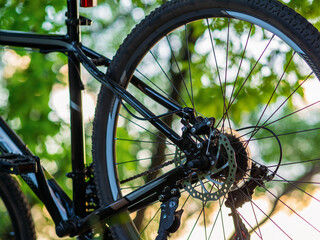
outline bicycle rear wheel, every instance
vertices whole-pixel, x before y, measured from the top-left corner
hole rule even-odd
[[[136,76],[151,88],[181,107],[189,107],[194,110],[196,116],[206,118],[215,117],[214,131],[223,138],[227,138],[230,143],[219,149],[212,150],[221,154],[217,161],[223,164],[223,155],[237,166],[235,177],[231,182],[224,171],[218,175],[195,171],[196,183],[185,180],[180,201],[180,208],[184,209],[181,227],[172,237],[179,239],[250,239],[271,239],[276,235],[283,239],[316,239],[320,237],[320,225],[313,213],[320,211],[318,180],[320,155],[317,144],[320,139],[319,129],[320,55],[319,32],[301,16],[277,1],[269,0],[252,1],[248,0],[188,0],[169,2],[156,10],[134,29],[117,52],[107,74],[123,86],[158,116],[170,111],[142,93],[132,83],[132,75]],[[147,183],[178,165],[184,164],[186,157],[176,146],[148,122],[131,117],[135,112],[127,106],[131,113],[124,109],[113,93],[102,87],[99,95],[93,131],[93,145],[94,165],[99,196],[102,204],[107,204]],[[124,213],[110,224],[115,239],[154,239],[157,233],[160,213],[158,203],[134,213]],[[179,116],[172,114],[161,119],[181,136],[181,128],[185,127]],[[197,141],[209,144],[198,148],[211,147],[208,134],[202,134]],[[234,157],[225,155],[228,147],[234,150]],[[224,186],[225,193],[219,194],[220,186]],[[171,161],[177,163],[166,166]],[[161,170],[154,170],[159,165]]]
[[[31,215],[29,206],[16,181],[9,175],[5,173],[0,173],[0,222],[1,220],[0,229],[0,239],[16,239],[27,240],[36,239],[34,224]]]

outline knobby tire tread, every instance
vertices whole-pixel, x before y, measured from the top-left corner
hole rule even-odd
[[[11,212],[14,216],[16,220],[10,219],[17,222],[12,224],[16,224],[20,234],[18,239],[27,240],[36,239],[35,226],[32,217],[29,204],[25,196],[21,191],[19,186],[16,180],[8,174],[4,173],[0,173],[0,191],[5,195],[3,201],[9,203],[12,211]]]
[[[318,30],[303,17],[292,9],[275,0],[234,0],[228,2],[237,2],[249,8],[254,12],[257,8],[263,10],[270,12],[272,14],[271,19],[277,18],[291,26],[292,30],[298,35],[302,34],[303,38],[299,41],[304,41],[311,46],[318,55],[320,55],[320,35]],[[132,42],[140,43],[136,39],[136,35],[140,32],[145,31],[145,28],[149,26],[167,13],[167,11],[172,11],[179,8],[183,7],[185,3],[192,4],[196,4],[197,0],[178,0],[176,1],[170,1],[159,7],[152,12],[135,27],[120,46],[116,54],[112,60],[109,68],[108,73],[109,73],[111,69],[117,68],[116,66],[120,59],[123,58],[123,55],[132,44]],[[226,1],[224,0],[216,0],[212,1],[204,0],[201,2],[215,2],[218,6],[223,7]]]

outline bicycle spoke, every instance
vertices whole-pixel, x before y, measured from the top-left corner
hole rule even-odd
[[[320,230],[315,227],[314,225],[309,222],[296,211],[282,200],[278,197],[265,187],[261,185],[261,187],[278,201],[282,203],[285,206],[291,211],[295,214],[306,223],[315,230],[319,233],[320,233]],[[245,174],[249,176],[250,177],[248,174],[249,173],[244,172],[241,168],[237,168],[239,169]],[[253,179],[254,181],[258,183],[257,180]]]
[[[249,178],[243,178],[248,180],[252,179],[256,181],[261,180],[273,182],[283,182],[291,184],[292,186],[301,191],[315,200],[319,202],[320,202],[320,200],[316,198],[293,183],[299,183],[306,184],[304,183],[316,184],[320,184],[320,182],[316,182],[297,180],[289,180],[285,179],[278,174],[273,171],[269,169],[267,170],[276,176],[282,179],[283,180],[271,179],[273,180],[267,179],[259,179],[253,178],[249,176],[247,177]],[[263,166],[262,164],[258,162],[251,158],[249,158],[250,160],[256,164]],[[240,168],[240,169],[242,172],[244,171]],[[248,175],[247,173],[244,174]],[[276,167],[279,165],[275,166]],[[313,161],[312,159],[311,161]]]
[[[256,223],[257,229],[258,227],[259,234],[255,231],[255,232],[260,238],[261,239],[263,240],[261,231],[260,226],[258,221],[256,212],[253,205],[252,200],[250,200],[251,207],[253,212],[255,221]],[[247,195],[250,195],[248,189],[249,188],[246,188],[247,192]],[[251,229],[255,230],[254,229],[251,226],[250,225]],[[240,215],[242,218],[243,219],[246,221],[246,220]]]
[[[266,126],[267,123],[274,115],[288,100],[292,97],[294,93],[296,93],[298,89],[302,87],[302,86],[313,74],[313,72],[311,72],[299,85],[298,87],[293,90],[295,91],[292,91],[292,92],[279,106],[264,122],[262,125],[262,126]]]
[[[217,223],[217,221],[221,213],[222,209],[222,205],[223,204],[225,200],[225,196],[224,196],[222,201],[221,202],[219,202],[219,210],[216,215],[215,220],[212,227],[210,231],[209,238],[210,239],[214,229]],[[222,204],[220,203],[222,202]]]
[[[166,138],[162,137],[155,133],[147,129],[141,125],[140,125],[136,122],[135,122],[130,119],[119,113],[118,115],[129,121],[131,123],[132,123],[137,126],[146,131],[152,135],[165,141],[167,144],[172,145],[173,145],[173,144],[167,141]]]
[[[187,239],[189,240],[199,220],[202,214],[204,214],[204,209],[207,203],[207,200],[206,200],[202,202],[202,207],[200,213],[199,213],[197,218],[192,228],[190,233],[189,234]],[[213,189],[213,186],[212,186],[209,192],[211,193]]]
[[[299,109],[286,115],[279,118],[269,123],[264,125],[264,127],[266,127],[282,120],[291,116],[300,112],[316,105],[320,103],[320,100],[313,103]],[[247,135],[252,133],[253,131],[253,130],[238,137],[237,139],[241,137],[243,137]],[[292,132],[295,133],[306,132],[304,131],[306,130],[302,130],[300,131]],[[310,131],[317,130],[320,128],[316,128],[314,129],[310,129]],[[307,129],[306,131],[308,131]],[[247,139],[246,141],[248,141]]]
[[[253,232],[254,231],[255,234],[261,239],[263,239],[260,231],[260,233],[260,234],[257,233],[254,228],[241,214],[237,209],[237,212],[240,216],[246,223],[250,228]],[[250,201],[252,205],[253,207],[252,201]],[[260,230],[260,228],[258,229]]]
[[[192,100],[191,101],[193,109],[195,109],[194,101],[193,88],[192,82],[191,67],[191,58],[189,48],[189,38],[187,30],[187,26],[185,23],[184,27],[185,31],[186,44],[188,60],[188,64],[189,78],[190,83],[191,97]]]
[[[149,225],[154,219],[160,211],[161,208],[159,207],[155,214],[153,216],[143,229],[140,231],[140,237]]]
[[[172,101],[177,105],[181,105],[174,99],[166,92],[157,85],[147,77],[147,76],[137,69],[135,70],[140,74],[149,82],[160,91],[165,95]]]
[[[316,105],[320,103],[320,100],[313,103],[299,109],[295,111],[290,113],[264,125],[263,127],[266,127],[271,125],[282,120],[300,112]],[[294,132],[293,131],[292,134],[296,133],[300,133],[310,131],[317,130],[320,128],[315,128],[313,129],[308,130],[303,130]],[[248,132],[244,134],[243,134],[236,138],[237,139],[238,139],[247,135],[251,134],[254,130]],[[290,135],[291,133],[289,133],[286,135]],[[281,136],[281,134],[279,135],[275,135],[277,136]],[[248,142],[248,140],[244,140],[247,142]],[[264,139],[263,137],[260,139]],[[262,126],[259,127],[262,128]],[[283,134],[285,136],[286,134]],[[249,140],[252,141],[252,140],[253,139]]]
[[[300,180],[294,181],[289,180],[285,179],[278,174],[276,174],[274,175],[282,179],[280,180],[278,180],[274,179],[269,182],[281,182],[291,184],[292,187],[297,189],[304,193],[313,199],[319,202],[320,202],[320,200],[315,197],[299,187],[295,184],[307,184],[305,183],[312,184],[320,184],[319,182],[313,182]],[[266,187],[262,186],[262,187],[278,201],[280,202],[294,213],[301,219],[305,222],[311,227],[319,233],[320,233],[320,230],[319,230],[312,224],[303,217],[292,208],[284,202],[278,197],[274,195],[271,191],[269,191]],[[264,179],[256,179],[251,177],[247,179],[251,179],[255,181],[262,180]],[[244,174],[249,175],[241,169],[240,169]],[[252,159],[250,159],[254,162],[258,164],[260,164]],[[314,159],[314,161],[318,160],[319,159]],[[270,169],[268,170],[273,173]],[[317,172],[317,170],[313,170],[316,172]],[[267,215],[265,216],[268,218],[269,218]],[[305,174],[308,175],[309,175],[309,173]],[[284,193],[281,194],[284,195]],[[287,192],[289,191],[288,189]]]
[[[292,239],[276,222],[268,215],[270,214],[265,213],[253,200],[252,201],[250,196],[249,196],[240,189],[242,188],[237,187],[237,189],[241,191],[248,200],[267,218],[282,232],[290,239]],[[256,228],[252,228],[253,230]]]
[[[207,232],[206,219],[205,208],[203,208],[203,216],[204,226],[204,230],[205,240],[207,240]],[[203,201],[203,205],[204,207],[206,203]],[[202,190],[203,192],[203,189]]]
[[[278,180],[280,181],[288,183],[295,188],[299,190],[305,194],[312,198],[320,203],[320,200],[315,197],[309,193],[302,189],[296,185],[298,183],[299,184],[307,184],[305,183],[312,184],[320,184],[320,182],[310,182],[310,181],[308,182],[300,180],[296,181],[288,180],[282,177],[278,174],[274,175],[276,176],[282,179],[283,180]],[[278,181],[276,180],[270,180],[273,181]],[[295,184],[293,183],[297,183]]]
[[[183,75],[178,63],[177,59],[176,58],[170,42],[167,34],[166,37],[168,44],[170,48],[171,53],[173,57],[175,64],[178,70],[183,83],[183,84],[188,96],[191,103],[193,102],[192,97],[190,94],[187,86]]]
[[[243,140],[239,142],[249,142],[267,139],[274,138],[275,136],[278,137],[286,136],[294,134],[298,134],[305,133],[307,132],[320,130],[320,128],[315,128],[311,129],[308,129],[297,131],[285,133],[276,134],[274,137],[274,135],[270,136],[261,137],[249,139],[250,140]],[[252,133],[254,131],[250,131],[252,132],[246,134],[246,135]],[[241,135],[244,136],[245,136],[245,135]]]
[[[282,180],[278,179],[272,179],[272,180],[265,178],[266,179],[260,178],[242,178],[245,180],[250,180],[250,179],[258,181],[259,180],[271,182],[276,182],[287,183],[294,184],[292,183],[303,184],[320,184],[320,182],[304,181],[290,180],[282,178],[278,173],[277,175],[276,173],[276,176],[283,179]],[[308,195],[311,195],[309,196],[313,197],[312,195],[307,193],[303,190],[299,188],[296,185],[294,186]],[[316,200],[320,202],[320,200],[316,199]]]
[[[223,112],[225,112],[227,107],[226,105],[226,101],[227,81],[228,65],[229,53],[229,37],[230,31],[230,18],[228,18],[228,23],[227,38],[226,57],[225,74],[224,90],[223,93]],[[222,128],[224,132],[224,123],[226,120],[227,119],[229,125],[229,129],[232,129],[231,126],[230,120],[228,114],[227,112],[222,123]]]
[[[123,162],[117,162],[116,165],[126,164],[128,163],[139,162],[143,161],[150,160],[157,158],[161,158],[170,156],[174,156],[176,154],[174,153],[170,154],[169,154],[158,156],[154,156],[146,158],[136,159]]]
[[[226,240],[225,228],[224,223],[222,212],[222,208],[221,210],[220,213],[222,228],[223,232],[224,240]],[[220,197],[219,199],[219,206],[221,207],[222,206]]]
[[[279,175],[278,174],[276,175],[284,180],[281,181],[283,181],[290,184],[295,188],[299,190],[313,199],[319,202],[320,204],[320,200],[307,192],[299,187],[295,184],[292,183],[307,184],[305,183],[310,184],[320,184],[320,183],[316,182],[318,183],[311,182],[299,181],[293,181],[287,180],[283,178]],[[318,231],[319,233],[319,230]]]
[[[292,239],[278,224],[261,209],[256,203],[252,201],[252,202],[255,206],[256,207],[260,210],[261,213],[265,215],[265,217],[267,217],[278,229],[282,232],[290,239]]]
[[[185,205],[191,196],[192,195],[188,195],[186,199],[181,207],[181,209],[183,209]],[[181,191],[181,193],[182,193],[182,192]]]
[[[175,86],[171,79],[163,68],[159,62],[157,58],[151,50],[149,50],[150,53],[163,73],[166,77],[167,79],[170,83],[172,87],[181,100],[184,104],[186,107],[187,105],[184,100],[179,91]]]
[[[280,166],[284,166],[297,164],[312,163],[310,162],[320,161],[320,158],[315,159],[307,160],[294,162],[284,163],[280,164]],[[268,165],[267,168],[277,167],[279,165]]]
[[[245,46],[242,52],[242,55],[237,72],[233,86],[230,97],[228,104],[228,108],[230,107],[232,98],[233,96],[233,92],[234,94],[235,89],[239,76],[240,72],[243,62],[247,48],[249,41],[253,26],[253,24],[251,24],[250,29],[248,33],[248,35],[246,39]]]
[[[310,104],[305,107],[299,109],[293,112],[282,117],[267,124],[264,126],[268,126],[277,122],[291,116],[300,112],[313,106],[319,103],[320,103],[320,100],[315,102],[311,104]]]
[[[221,93],[223,100],[225,106],[224,93],[222,83],[222,82],[219,69],[216,53],[214,45],[213,38],[209,24],[208,18],[206,18],[206,21],[208,30],[211,43],[212,53],[213,53],[215,65],[218,77]]]
[[[264,127],[270,125],[290,116],[294,114],[304,110],[315,105],[319,103],[319,101],[309,105],[296,111],[289,114],[278,119],[273,121],[274,122],[268,123],[268,122],[274,115],[275,113],[279,111],[279,110],[293,95],[298,89],[302,87],[302,85],[315,73],[311,72],[303,81],[302,80],[298,87],[293,90],[292,92],[277,108],[264,122],[260,127]],[[253,130],[241,135],[237,138],[237,139],[253,133]],[[253,139],[249,140],[252,141],[252,140]]]
[[[299,214],[291,207],[279,198],[277,197],[270,191],[265,188],[265,191],[266,189],[268,193],[269,193],[279,201],[285,206],[289,209],[294,213],[305,222],[311,227],[319,233],[320,233],[320,230],[318,229],[313,225],[309,222],[303,217]]]
[[[257,123],[256,124],[254,129],[249,138],[248,143],[250,140],[261,128],[257,128],[262,118],[265,113],[265,112],[269,106],[272,99],[275,93],[279,86],[279,85],[283,78],[289,66],[292,61],[293,58],[296,53],[297,52],[294,52],[284,70],[284,71],[281,76],[277,84],[270,97],[261,114]]]
[[[198,215],[198,216],[191,230],[191,231],[188,236],[187,240],[189,240],[198,222],[204,210],[204,206],[203,206],[199,214]]]
[[[257,60],[252,68],[244,81],[237,92],[224,113],[223,112],[223,117],[225,117],[225,116],[228,112],[232,106],[232,105],[237,97],[244,86],[245,84],[248,80],[256,67],[266,51],[270,45],[275,36],[274,34],[273,34],[269,41]],[[218,122],[217,127],[221,123],[222,119]]]

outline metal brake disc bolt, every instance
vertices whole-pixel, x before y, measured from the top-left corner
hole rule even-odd
[[[158,201],[163,201],[165,197],[164,196],[162,193],[161,195],[159,195],[158,199],[160,200]]]
[[[195,128],[191,128],[191,133],[195,133],[196,131],[196,129]]]
[[[171,191],[172,196],[173,195],[177,194],[177,189],[173,188]]]
[[[198,149],[200,149],[204,146],[203,145],[202,143],[198,143],[197,146]]]

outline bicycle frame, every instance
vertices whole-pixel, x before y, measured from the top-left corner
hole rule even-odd
[[[67,10],[67,35],[44,35],[10,31],[0,31],[0,44],[5,45],[31,48],[38,49],[43,53],[56,52],[65,52],[69,55],[68,63],[70,94],[71,135],[71,150],[72,172],[70,175],[73,179],[73,203],[69,198],[62,190],[49,174],[43,169],[38,161],[38,172],[35,174],[22,175],[23,178],[40,199],[46,206],[56,224],[65,221],[75,215],[81,217],[86,216],[85,207],[85,183],[84,174],[85,168],[84,143],[82,113],[82,105],[81,92],[83,88],[81,83],[80,68],[80,62],[73,54],[69,54],[75,50],[71,43],[79,44],[80,40],[80,22],[76,23],[74,19],[79,19],[78,4],[76,0],[67,1],[68,12]],[[20,139],[12,132],[9,137],[20,146],[24,146]],[[31,152],[25,148],[20,148],[18,153],[33,156]],[[10,132],[9,127],[1,120],[2,126],[5,126],[5,131]]]
[[[181,149],[186,149],[186,145],[190,144],[191,139],[183,139],[124,89],[99,70],[96,65],[109,65],[109,59],[81,45],[80,36],[81,19],[79,15],[78,0],[67,0],[68,9],[66,22],[68,31],[66,35],[45,35],[12,31],[0,31],[0,45],[14,46],[38,49],[43,53],[58,52],[68,53],[68,61],[70,100],[71,130],[71,151],[72,171],[69,175],[73,180],[73,200],[70,199],[53,178],[41,165],[39,159],[34,157],[31,152],[21,140],[0,117],[0,126],[4,135],[11,141],[13,148],[12,152],[36,158],[38,171],[34,173],[22,174],[22,177],[39,198],[46,206],[56,225],[57,235],[61,237],[68,235],[74,236],[86,232],[94,226],[115,214],[127,209],[131,210],[140,208],[158,200],[158,195],[166,186],[170,185],[178,179],[186,176],[185,171],[180,167],[173,170],[125,196],[107,206],[103,206],[87,216],[85,205],[85,163],[81,92],[83,88],[80,73],[80,63],[86,68],[89,73],[118,96],[129,104],[144,117],[149,119],[152,124],[162,132]],[[170,110],[181,116],[182,108],[144,84],[134,76],[131,83],[140,90]]]

